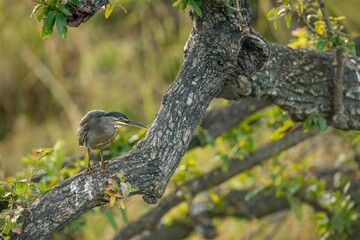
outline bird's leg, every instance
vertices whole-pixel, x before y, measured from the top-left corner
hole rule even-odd
[[[90,156],[90,152],[91,152],[90,148],[87,148],[87,152],[88,162],[87,166],[86,173],[90,173],[91,171],[91,167]]]
[[[106,166],[103,156],[102,149],[100,149],[100,153],[101,161],[100,163],[101,171],[105,171]]]

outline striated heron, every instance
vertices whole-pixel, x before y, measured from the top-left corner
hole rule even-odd
[[[90,150],[99,150],[101,159],[101,170],[105,170],[105,164],[102,151],[106,145],[113,141],[117,135],[120,127],[125,126],[134,126],[142,128],[147,129],[147,127],[131,120],[124,114],[119,112],[106,112],[102,110],[92,110],[87,113],[82,119],[79,126],[78,131],[78,141],[79,145],[87,148],[88,158],[88,163],[87,167],[86,172],[90,172],[91,167],[90,158]]]

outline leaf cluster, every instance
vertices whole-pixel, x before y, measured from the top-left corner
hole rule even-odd
[[[309,166],[303,164],[287,165],[281,165],[278,161],[273,161],[273,171],[271,177],[271,182],[267,187],[274,189],[277,197],[286,197],[299,222],[303,220],[302,203],[308,203],[318,209],[318,211],[313,218],[317,224],[318,233],[321,239],[346,239],[351,234],[353,225],[358,221],[359,215],[355,208],[355,204],[348,192],[350,185],[349,178],[341,174],[335,174],[332,180],[333,189],[329,190],[325,181],[317,179],[314,175],[307,175],[310,170]],[[299,170],[304,174],[299,175]],[[293,175],[294,169],[297,174]]]
[[[292,33],[296,38],[288,45],[292,47],[313,48],[322,51],[326,50],[344,48],[348,54],[356,55],[354,43],[349,40],[349,35],[345,32],[341,21],[345,19],[345,16],[333,17],[329,17],[329,22],[330,26],[329,27],[319,5],[318,0],[278,0],[278,6],[273,8],[268,12],[267,17],[270,20],[274,21],[274,27],[277,28],[276,20],[284,18],[287,27],[291,27],[293,19],[296,18],[305,24],[305,28],[298,28]]]
[[[140,189],[134,185],[131,185],[131,183],[127,182],[123,174],[124,173],[117,173],[117,179],[109,178],[107,181],[108,184],[104,192],[109,198],[109,205],[110,207],[117,206],[120,208],[121,212],[124,222],[128,222],[128,220],[124,198],[128,197],[131,193],[137,192]],[[119,184],[117,180],[121,182]]]
[[[203,14],[201,10],[202,0],[176,0],[173,4],[174,7],[180,7],[181,10],[185,10],[187,6],[190,6],[198,16],[202,17]]]
[[[36,19],[43,22],[42,28],[40,32],[40,37],[45,38],[51,36],[55,25],[59,35],[64,39],[67,35],[67,23],[66,16],[73,16],[69,9],[71,5],[75,7],[80,5],[80,0],[39,0],[33,10],[31,16],[37,15]]]
[[[314,128],[316,128],[320,130],[321,131],[325,131],[327,128],[327,121],[324,116],[320,115],[322,114],[315,113],[311,113],[306,119],[304,122],[304,129],[307,130],[311,130]]]

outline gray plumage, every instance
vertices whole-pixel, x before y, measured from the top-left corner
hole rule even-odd
[[[88,156],[90,156],[90,150],[100,150],[101,162],[101,169],[104,170],[105,168],[105,164],[103,158],[102,151],[105,146],[114,140],[117,135],[119,131],[119,128],[125,125],[146,128],[144,125],[135,122],[130,120],[125,114],[118,112],[106,112],[102,110],[92,110],[87,113],[82,119],[79,126],[78,131],[78,142],[80,146],[87,147],[88,152]],[[89,159],[88,164],[87,171],[89,172],[91,167]]]

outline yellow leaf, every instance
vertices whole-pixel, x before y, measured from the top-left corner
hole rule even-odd
[[[115,5],[108,3],[105,8],[105,18],[108,19],[111,14],[113,10]]]
[[[119,198],[118,204],[119,202],[119,207],[123,209],[127,208],[125,206],[125,205],[124,201],[120,199]]]
[[[111,207],[115,205],[116,197],[115,196],[111,196],[109,202],[109,206]]]
[[[293,121],[289,120],[286,120],[283,124],[283,126],[279,128],[274,131],[271,137],[271,140],[274,141],[282,138],[283,136],[284,138],[285,133],[289,131],[295,125]]]
[[[320,20],[319,20],[314,23],[315,29],[319,34],[323,35],[325,33],[326,29],[326,25],[324,21]]]
[[[104,193],[109,196],[113,196],[114,195],[112,191],[106,189],[105,191],[104,189]]]
[[[334,21],[341,21],[346,19],[346,17],[344,16],[341,16],[337,17],[331,17],[330,19]]]
[[[318,19],[322,19],[323,17],[323,15],[321,9],[318,9],[317,12],[317,17]]]

